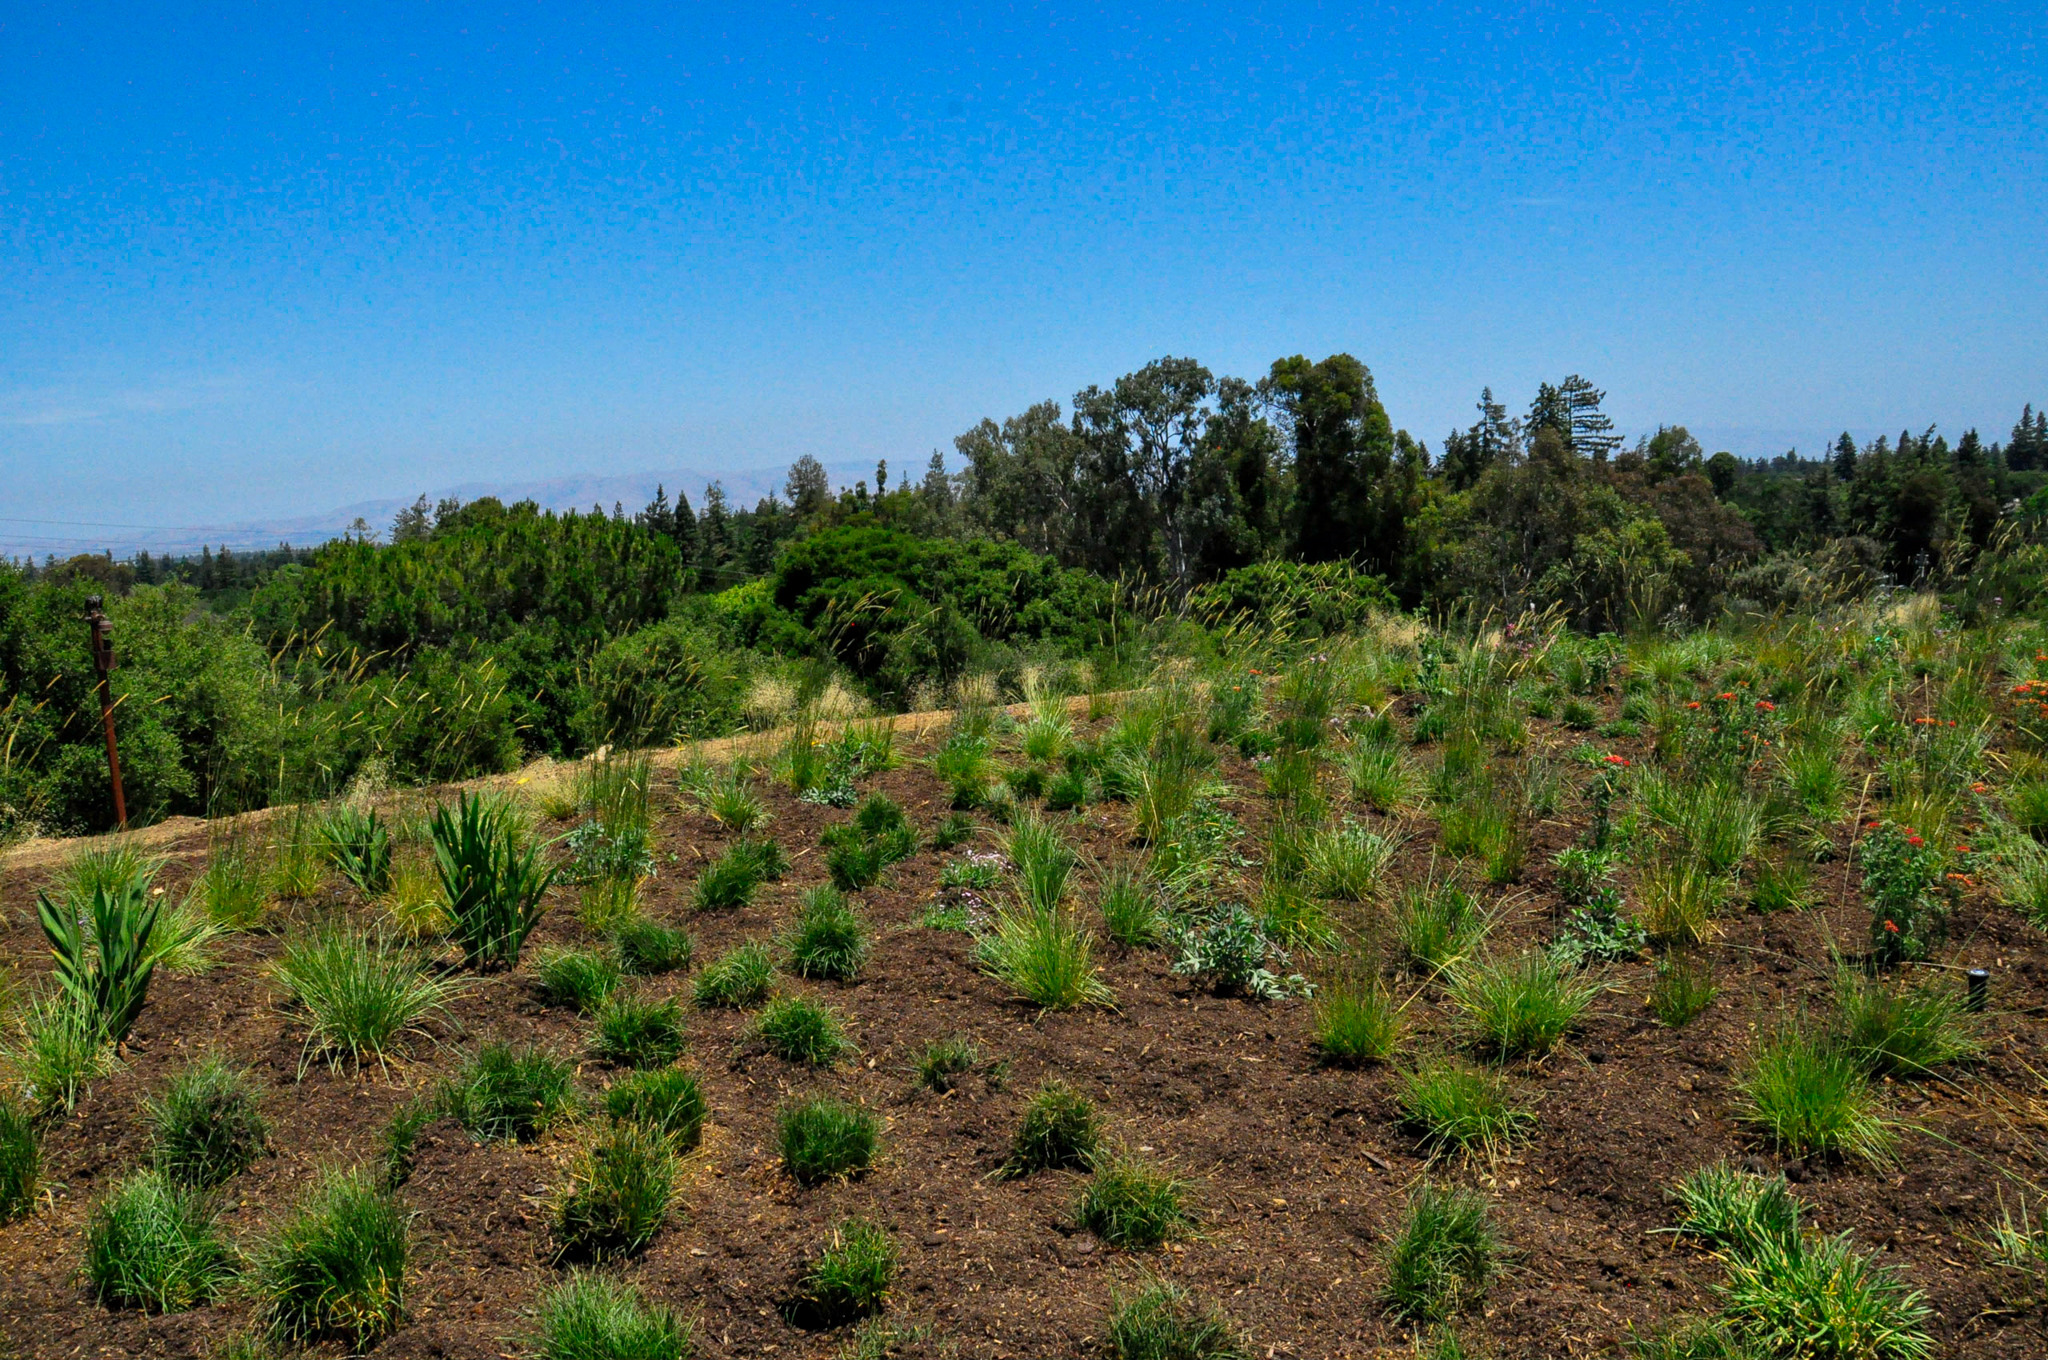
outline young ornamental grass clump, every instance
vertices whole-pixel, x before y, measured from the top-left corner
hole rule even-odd
[[[1405,959],[1430,976],[1440,973],[1474,953],[1492,926],[1468,893],[1452,882],[1434,882],[1406,887],[1395,903],[1392,922],[1395,938]]]
[[[848,1218],[836,1225],[829,1240],[805,1270],[795,1295],[784,1309],[795,1324],[810,1327],[833,1327],[879,1311],[885,1306],[899,1261],[895,1244],[885,1229],[868,1219]]]
[[[647,1246],[667,1220],[674,1193],[676,1166],[668,1138],[632,1123],[616,1123],[607,1128],[577,1154],[554,1199],[553,1228],[558,1258],[601,1261],[630,1257]]]
[[[1320,896],[1350,901],[1368,901],[1378,893],[1381,876],[1399,846],[1398,841],[1349,822],[1342,827],[1315,833],[1305,846],[1306,878],[1313,891]]]
[[[258,1085],[250,1073],[230,1066],[216,1055],[199,1059],[174,1077],[162,1097],[146,1106],[156,1167],[177,1182],[200,1188],[217,1187],[250,1165],[265,1150],[270,1130],[260,1111]]]
[[[1440,1321],[1480,1298],[1495,1271],[1499,1245],[1484,1199],[1473,1191],[1460,1188],[1443,1189],[1426,1183],[1418,1186],[1409,1199],[1405,1221],[1387,1250],[1384,1297],[1392,1311],[1403,1318],[1420,1321]]]
[[[1422,1135],[1425,1146],[1434,1153],[1456,1152],[1494,1157],[1525,1137],[1536,1118],[1532,1110],[1515,1099],[1504,1075],[1449,1060],[1427,1063],[1403,1075],[1398,1101],[1406,1121]]]
[[[1092,1161],[1092,1172],[1081,1193],[1078,1210],[1079,1223],[1113,1247],[1138,1249],[1151,1248],[1193,1227],[1193,1218],[1186,1206],[1187,1183],[1158,1167],[1135,1156],[1119,1155]]]
[[[1358,1067],[1387,1061],[1398,1050],[1405,1025],[1402,1009],[1378,978],[1344,979],[1326,986],[1317,999],[1315,1044],[1322,1061],[1335,1066]]]
[[[156,1170],[144,1170],[122,1180],[90,1211],[85,1234],[85,1275],[96,1297],[106,1304],[168,1312],[181,1311],[207,1301],[224,1288],[235,1272],[235,1258],[217,1224],[218,1205],[204,1190],[180,1182]]]
[[[1184,1288],[1161,1276],[1144,1277],[1134,1289],[1114,1289],[1105,1337],[1113,1360],[1249,1360],[1251,1353],[1245,1337],[1215,1304],[1196,1300]]]
[[[1718,993],[1710,958],[1675,951],[1659,961],[1647,1000],[1648,1007],[1661,1023],[1672,1029],[1682,1028],[1707,1010]]]
[[[1492,958],[1476,960],[1454,969],[1448,998],[1457,1011],[1460,1031],[1477,1047],[1506,1060],[1549,1054],[1576,1025],[1602,987],[1543,950],[1530,950],[1508,959]]]
[[[1105,928],[1111,939],[1128,948],[1146,948],[1158,943],[1164,931],[1156,887],[1142,871],[1128,866],[1118,866],[1104,874],[1099,905]]]
[[[557,875],[530,837],[515,805],[500,797],[463,793],[452,811],[446,804],[436,808],[429,822],[434,864],[441,885],[452,935],[470,966],[484,968],[516,966],[525,941],[544,911],[543,897]]]
[[[1115,995],[1102,980],[1093,959],[1094,937],[1067,908],[1041,912],[1021,907],[998,913],[990,932],[977,941],[977,954],[985,971],[1010,987],[1020,997],[1046,1010],[1064,1010],[1086,1005],[1113,1005]]]
[[[540,1048],[490,1043],[466,1057],[444,1090],[446,1111],[477,1141],[504,1140],[527,1142],[540,1135],[576,1106],[573,1065]]]
[[[1837,1042],[1876,1076],[1924,1076],[1944,1064],[1971,1059],[1983,1050],[1960,990],[1930,981],[1897,985],[1870,977],[1853,967],[1838,967],[1835,987],[1837,1014],[1835,1025]]]
[[[535,1343],[535,1360],[689,1360],[695,1353],[694,1325],[686,1316],[663,1304],[649,1304],[637,1286],[599,1274],[576,1271],[542,1297],[538,1309],[539,1333]]]
[[[1795,1240],[1799,1234],[1801,1207],[1782,1175],[1767,1178],[1739,1169],[1723,1161],[1704,1166],[1681,1180],[1670,1192],[1679,1209],[1678,1231],[1722,1252],[1748,1252],[1767,1239]]]
[[[742,1009],[759,1004],[767,998],[773,986],[774,964],[769,949],[761,943],[751,942],[733,947],[702,971],[693,984],[692,1001],[700,1009],[724,1008]]]
[[[0,1225],[9,1222],[32,1209],[41,1172],[40,1140],[35,1125],[26,1111],[5,1095],[0,1095]]]
[[[674,1066],[630,1073],[606,1089],[602,1100],[606,1111],[613,1120],[632,1124],[665,1137],[678,1154],[698,1147],[709,1110],[697,1076]]]
[[[610,933],[614,951],[622,970],[629,974],[645,976],[681,971],[688,967],[694,954],[694,941],[685,929],[664,924],[635,911],[616,921]]]
[[[305,1054],[324,1053],[336,1066],[345,1059],[358,1063],[372,1057],[381,1064],[396,1052],[409,1035],[421,1033],[426,1020],[442,1012],[460,987],[456,981],[428,973],[420,956],[401,943],[383,935],[361,935],[333,926],[288,938],[271,974],[311,1020]]]
[[[599,1011],[591,1051],[594,1057],[617,1066],[648,1068],[664,1066],[674,1061],[686,1049],[688,1040],[679,1003],[672,998],[658,1001],[637,997],[622,991],[612,996]]]
[[[1725,1257],[1727,1280],[1721,1288],[1723,1311],[1753,1354],[1867,1360],[1929,1360],[1940,1352],[1925,1328],[1932,1312],[1920,1293],[1905,1286],[1896,1273],[1855,1250],[1847,1237],[1769,1236]]]
[[[1008,1176],[1019,1176],[1042,1170],[1084,1170],[1092,1165],[1101,1142],[1101,1125],[1092,1101],[1061,1081],[1050,1081],[1031,1097],[1002,1172]]]
[[[932,1041],[922,1050],[914,1064],[914,1076],[918,1086],[942,1094],[953,1089],[958,1083],[958,1079],[979,1064],[982,1058],[977,1047],[964,1037],[956,1036],[946,1039]]]
[[[855,1047],[846,1036],[842,1023],[834,1010],[803,997],[785,996],[773,1000],[764,1008],[754,1027],[754,1034],[773,1055],[786,1061],[818,1066],[830,1066]]]
[[[595,1013],[623,982],[622,970],[610,955],[587,950],[544,950],[536,961],[535,972],[549,1004],[567,1007],[584,1016]]]
[[[783,1108],[778,1115],[779,1147],[784,1166],[801,1185],[810,1186],[859,1174],[872,1164],[879,1144],[880,1126],[876,1116],[832,1097],[807,1097]]]
[[[800,977],[850,982],[858,977],[869,949],[869,931],[865,922],[835,886],[823,885],[804,892],[798,917],[782,943],[790,971]]]
[[[765,873],[765,869],[777,867],[762,853],[761,844],[773,846],[773,842],[758,843],[746,840],[735,842],[700,872],[693,889],[693,903],[696,910],[704,911],[737,909],[751,904],[762,882],[780,875]]]
[[[1896,1136],[1867,1077],[1863,1063],[1815,1025],[1796,1017],[1762,1040],[1738,1084],[1738,1116],[1791,1156],[1844,1156],[1879,1164],[1888,1163]]]
[[[360,1173],[328,1171],[297,1201],[284,1223],[258,1253],[251,1285],[259,1320],[280,1338],[294,1343],[336,1338],[360,1349],[397,1328],[404,1317],[404,1278],[409,1255],[409,1216],[395,1199]]]

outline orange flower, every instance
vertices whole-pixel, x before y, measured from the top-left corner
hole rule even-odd
[[[1981,782],[1974,783],[1971,787],[1972,792],[1981,794],[1986,792],[1988,786]]]
[[[1689,709],[1698,709],[1702,706],[1700,701],[1692,701],[1687,704]]]
[[[1900,933],[1899,929],[1893,921],[1886,919],[1883,923],[1884,930],[1894,934]]]
[[[1775,704],[1767,700],[1759,700],[1756,704],[1757,709],[1768,712],[1775,712]]]

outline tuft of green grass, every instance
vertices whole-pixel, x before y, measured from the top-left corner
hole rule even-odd
[[[693,986],[692,999],[696,1007],[742,1009],[759,1004],[768,997],[773,985],[774,963],[768,948],[757,941],[734,946],[700,973]]]
[[[557,1188],[552,1217],[558,1259],[605,1261],[630,1257],[645,1248],[666,1223],[674,1193],[676,1166],[668,1138],[632,1123],[618,1123],[605,1129],[572,1160],[564,1185]]]
[[[1405,957],[1430,975],[1441,973],[1469,956],[1481,944],[1492,925],[1467,892],[1452,882],[1435,882],[1405,887],[1393,909],[1394,936]]]
[[[152,1133],[154,1166],[176,1181],[203,1189],[218,1186],[249,1166],[266,1148],[270,1129],[260,1110],[258,1085],[250,1072],[230,1066],[217,1055],[198,1059],[174,1077],[162,1097],[146,1105],[145,1117]]]
[[[531,1141],[576,1107],[573,1065],[544,1050],[497,1042],[487,1044],[464,1059],[444,1090],[446,1111],[476,1140]]]
[[[1316,895],[1350,901],[1368,901],[1377,895],[1382,874],[1399,845],[1398,841],[1349,822],[1343,826],[1313,834],[1305,846],[1306,878]]]
[[[0,1094],[0,1225],[31,1211],[41,1173],[40,1137],[31,1118],[13,1099]]]
[[[1410,1195],[1402,1228],[1389,1245],[1386,1255],[1387,1280],[1382,1294],[1392,1311],[1403,1318],[1420,1321],[1442,1321],[1482,1296],[1495,1271],[1500,1248],[1485,1201],[1474,1191],[1461,1188],[1441,1188],[1424,1182]]]
[[[943,1094],[957,1086],[957,1079],[977,1066],[982,1059],[978,1048],[965,1037],[956,1036],[947,1039],[931,1041],[921,1052],[914,1065],[915,1080],[918,1086]]]
[[[715,778],[699,791],[698,799],[705,812],[726,829],[740,835],[749,834],[764,824],[767,818],[766,805],[753,787],[751,780],[743,771],[736,769],[721,778]]]
[[[644,915],[635,913],[622,918],[611,930],[611,940],[620,965],[626,973],[637,975],[654,975],[684,970],[689,966],[694,952],[694,941],[685,929],[664,924]]]
[[[1376,743],[1355,744],[1342,758],[1341,767],[1355,799],[1378,812],[1389,814],[1412,808],[1420,801],[1422,781],[1411,760],[1396,745]]]
[[[877,1223],[858,1217],[842,1220],[804,1272],[796,1294],[786,1309],[792,1321],[804,1326],[827,1327],[840,1325],[879,1311],[886,1305],[899,1260],[893,1238]]]
[[[1846,1236],[1766,1237],[1724,1258],[1727,1279],[1721,1290],[1724,1313],[1758,1355],[1769,1356],[1855,1357],[1859,1360],[1929,1360],[1940,1351],[1925,1329],[1932,1312],[1919,1292],[1906,1287],[1896,1273],[1854,1250]]]
[[[1752,1352],[1722,1322],[1697,1319],[1683,1319],[1673,1323],[1667,1323],[1648,1333],[1640,1332],[1631,1327],[1626,1343],[1631,1360],[1753,1360]]]
[[[786,996],[771,1001],[763,1010],[754,1027],[754,1033],[771,1054],[786,1061],[818,1066],[829,1066],[854,1049],[835,1010],[802,997]]]
[[[1112,939],[1129,948],[1147,948],[1159,942],[1164,931],[1156,887],[1141,869],[1122,864],[1104,875],[1099,905],[1105,928]]]
[[[695,1353],[694,1323],[667,1305],[648,1303],[637,1286],[599,1274],[576,1271],[542,1297],[538,1307],[539,1334],[535,1342],[535,1360],[689,1360]]]
[[[1405,1026],[1403,1011],[1377,977],[1363,980],[1343,979],[1326,987],[1317,999],[1315,1044],[1322,1061],[1335,1066],[1358,1067],[1387,1061],[1398,1050]]]
[[[826,863],[834,886],[843,891],[857,891],[874,884],[888,867],[916,853],[919,836],[895,801],[880,793],[869,795],[848,822],[828,828],[820,837],[826,849]]]
[[[1418,1131],[1432,1153],[1456,1152],[1496,1156],[1523,1139],[1536,1119],[1532,1110],[1515,1099],[1503,1075],[1449,1060],[1426,1063],[1404,1074],[1398,1100],[1406,1122]]]
[[[18,1018],[6,1052],[6,1064],[14,1076],[20,1096],[38,1118],[70,1113],[90,1082],[114,1070],[114,1049],[106,1038],[98,1008],[90,998],[60,986],[33,995]]]
[[[339,1338],[360,1351],[397,1328],[405,1317],[404,1287],[410,1247],[409,1216],[395,1199],[360,1173],[329,1170],[300,1197],[279,1229],[258,1251],[251,1286],[259,1321],[277,1336],[292,1343]]]
[[[998,912],[990,932],[977,940],[977,953],[984,970],[1010,987],[1020,997],[1046,1010],[1064,1010],[1086,1005],[1113,1005],[1115,995],[1102,980],[1093,959],[1093,937],[1069,910],[1037,911],[1023,908]]]
[[[827,1096],[803,1098],[783,1108],[778,1115],[779,1149],[785,1167],[801,1185],[814,1186],[830,1180],[850,1177],[865,1171],[873,1162],[880,1139],[880,1121],[864,1110]]]
[[[1113,1360],[1249,1360],[1251,1354],[1245,1337],[1216,1305],[1194,1299],[1184,1288],[1161,1276],[1144,1277],[1135,1288],[1113,1290],[1105,1337]]]
[[[1135,1156],[1121,1155],[1093,1160],[1091,1174],[1082,1191],[1077,1214],[1080,1224],[1113,1247],[1139,1249],[1151,1248],[1192,1228],[1193,1218],[1186,1206],[1187,1183],[1162,1169]]]
[[[261,923],[270,901],[268,889],[269,870],[260,840],[231,818],[209,823],[209,846],[205,867],[188,891],[188,902],[197,903],[208,920],[227,930],[252,930]]]
[[[441,1102],[430,1093],[421,1093],[397,1107],[387,1121],[382,1132],[383,1156],[382,1187],[388,1191],[395,1191],[407,1182],[414,1171],[414,1153],[419,1133],[441,1115]]]
[[[381,1065],[412,1035],[422,1033],[425,1021],[442,1012],[460,989],[458,981],[429,974],[415,951],[384,935],[359,935],[333,925],[288,938],[271,974],[310,1019],[305,1054],[326,1053],[331,1064],[375,1058]]]
[[[798,917],[782,943],[790,972],[806,978],[851,981],[858,977],[869,950],[869,928],[837,888],[827,884],[807,890],[802,896]]]
[[[1681,1180],[1670,1193],[1678,1206],[1678,1232],[1699,1239],[1715,1250],[1730,1253],[1746,1253],[1766,1239],[1795,1240],[1799,1235],[1801,1208],[1782,1175],[1767,1178],[1741,1170],[1722,1160],[1700,1168]]]
[[[583,880],[578,886],[579,901],[578,917],[585,930],[596,937],[608,937],[622,923],[640,914],[641,880],[636,876],[600,875]]]
[[[1793,1018],[1762,1040],[1737,1084],[1737,1115],[1791,1156],[1844,1156],[1879,1164],[1889,1163],[1896,1133],[1882,1115],[1879,1101],[1858,1058],[1803,1018]]]
[[[1892,984],[1872,978],[1849,966],[1839,966],[1835,983],[1837,1016],[1834,1029],[1838,1042],[1875,1076],[1924,1076],[1940,1066],[1977,1057],[1983,1046],[1960,989],[1929,980],[1911,984]]]
[[[665,1137],[676,1152],[688,1152],[699,1145],[709,1108],[696,1075],[678,1068],[669,1067],[630,1073],[606,1089],[603,1099],[605,1109],[613,1120],[637,1125]]]
[[[209,1300],[224,1289],[235,1273],[236,1260],[217,1224],[218,1205],[204,1190],[175,1180],[156,1170],[143,1170],[124,1178],[92,1208],[86,1225],[84,1274],[96,1297],[103,1303],[167,1312],[181,1311]]]
[[[610,956],[592,950],[544,950],[536,960],[536,975],[550,1004],[568,1007],[583,1015],[594,1014],[623,982],[622,970]]]
[[[1718,993],[1710,959],[1674,951],[1659,961],[1648,999],[1649,1009],[1663,1025],[1673,1029],[1682,1028],[1707,1010]]]
[[[1574,1027],[1603,988],[1543,950],[1529,950],[1511,958],[1483,958],[1453,968],[1448,1000],[1458,1013],[1458,1028],[1472,1044],[1506,1061],[1549,1054]]]
[[[597,1024],[591,1047],[592,1054],[601,1060],[616,1065],[637,1068],[661,1067],[673,1061],[686,1049],[688,1040],[679,1003],[672,998],[657,1001],[639,998],[622,991],[609,998],[597,1013]]]
[[[1031,1097],[1003,1168],[1005,1176],[1019,1176],[1042,1170],[1085,1170],[1093,1164],[1101,1142],[1101,1123],[1091,1100],[1057,1079],[1046,1083]]]
[[[1753,874],[1751,900],[1753,909],[1760,913],[1803,910],[1811,904],[1813,896],[1811,868],[1804,860],[1788,856],[1758,858]]]
[[[317,833],[323,850],[330,863],[359,891],[370,897],[381,895],[389,885],[392,862],[392,840],[389,828],[373,809],[363,809],[344,803],[331,808],[318,822]]]
[[[1639,870],[1634,884],[1641,922],[1651,939],[1669,946],[1685,947],[1705,943],[1715,932],[1714,919],[1726,895],[1727,879],[1702,863],[1686,858],[1667,858],[1652,863]]]
[[[696,910],[703,911],[737,909],[751,904],[765,876],[762,872],[762,859],[753,842],[737,841],[700,872],[693,889],[693,903]]]

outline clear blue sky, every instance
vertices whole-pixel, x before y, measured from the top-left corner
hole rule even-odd
[[[1437,447],[1487,383],[1519,410],[1539,379],[1588,374],[1631,435],[1670,421],[1750,456],[1853,431],[1976,425],[2002,439],[2023,402],[2048,400],[2048,117],[2041,5],[1620,5],[800,7],[702,4],[80,5],[18,1],[0,9],[0,516],[176,524],[301,512],[469,481],[686,466],[729,470],[793,459],[916,465],[982,415],[1004,415],[1174,352],[1252,377],[1279,355],[1350,350],[1371,365],[1394,420]]]

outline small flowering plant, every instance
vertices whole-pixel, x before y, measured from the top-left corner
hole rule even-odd
[[[1756,767],[1769,749],[1781,743],[1782,723],[1775,701],[1754,695],[1745,680],[1729,689],[1714,692],[1689,702],[1682,711],[1683,748],[1690,763],[1742,773]]]
[[[1942,937],[1962,889],[1971,883],[1968,860],[1971,853],[1966,845],[1947,850],[1933,844],[1912,827],[1884,821],[1871,824],[1858,852],[1863,874],[1863,892],[1871,907],[1871,938],[1873,955],[1884,965],[1925,957]]]

